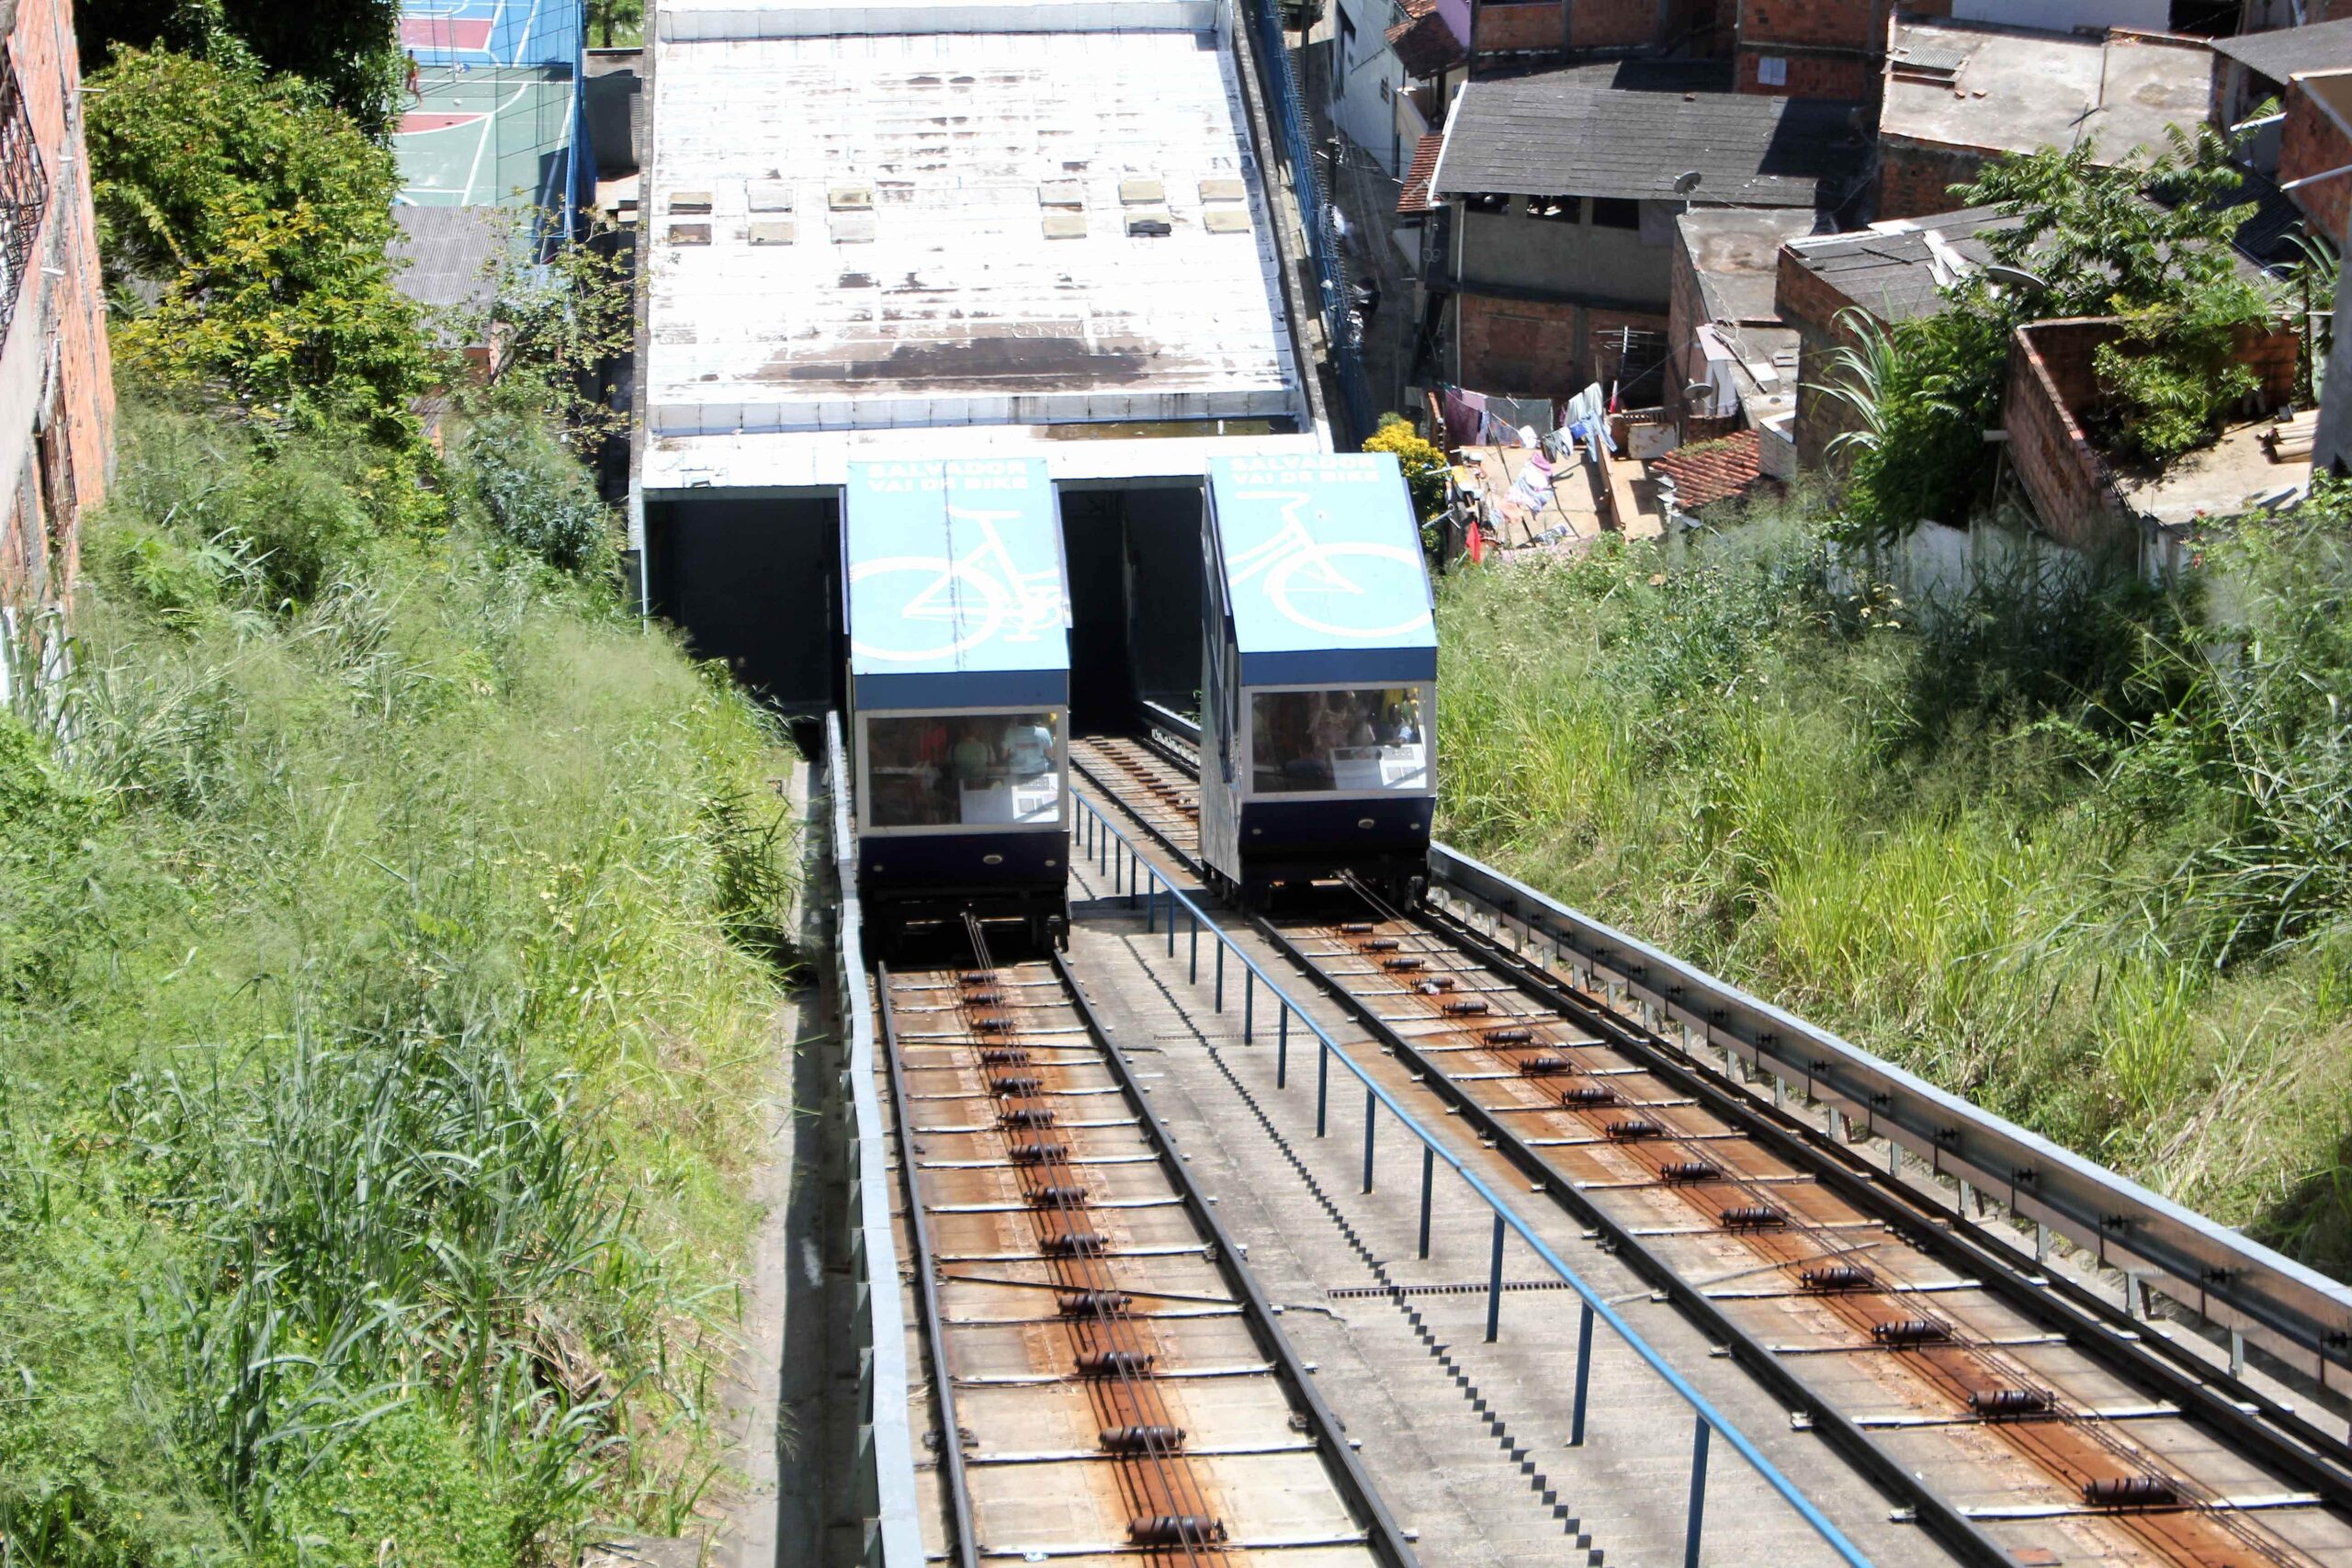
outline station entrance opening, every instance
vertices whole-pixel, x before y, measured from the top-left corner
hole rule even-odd
[[[722,660],[752,694],[787,717],[816,717],[842,704],[844,654],[839,495],[788,497],[732,496],[647,502],[645,536],[648,609],[680,628],[695,657]]]
[[[1074,733],[1124,732],[1132,727],[1137,699],[1156,702],[1180,711],[1192,711],[1200,682],[1203,498],[1198,481],[1150,486],[1061,486],[1060,502],[1071,600],[1071,715]]]

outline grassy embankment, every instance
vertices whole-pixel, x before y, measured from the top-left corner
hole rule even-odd
[[[1984,1103],[2338,1273],[2352,1270],[2352,581],[2342,524],[2312,520],[2222,549],[2251,617],[2245,635],[2182,634],[2186,606],[2129,589],[1984,592],[1962,615],[1923,632],[1890,596],[1832,593],[1819,544],[1797,529],[1758,522],[1692,563],[1637,547],[1577,564],[1457,574],[1442,592],[1443,835],[1592,913],[1671,948]]]
[[[756,1094],[773,1060],[791,839],[769,778],[785,767],[773,733],[743,701],[618,613],[608,591],[500,540],[481,513],[531,453],[558,484],[569,459],[528,431],[471,446],[444,475],[456,525],[387,533],[369,514],[377,449],[145,410],[130,418],[119,488],[90,535],[64,735],[0,716],[0,1529],[8,1563],[500,1564],[557,1555],[588,1518],[674,1529],[715,1468],[709,1406],[752,1213],[743,1193]]]

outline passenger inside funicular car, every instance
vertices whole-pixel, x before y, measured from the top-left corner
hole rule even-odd
[[[872,795],[871,824],[876,827],[933,827],[1020,823],[1049,824],[1058,818],[1058,790],[1055,769],[1058,716],[1051,711],[1011,715],[877,716],[867,720],[868,769]]]
[[[1251,770],[1254,793],[1373,790],[1419,787],[1426,774],[1420,691],[1412,688],[1256,693],[1252,696]]]

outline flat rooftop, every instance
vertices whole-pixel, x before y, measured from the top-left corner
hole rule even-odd
[[[1051,426],[1132,421],[1202,437],[1303,427],[1306,412],[1278,284],[1276,251],[1229,54],[1213,32],[1129,30],[677,38],[697,17],[796,7],[669,6],[659,51],[651,198],[643,220],[650,251],[646,488],[832,482],[855,446],[944,456],[949,426],[996,425],[1025,449],[1058,446]],[[962,8],[920,7],[927,27]],[[878,431],[901,434],[877,444],[843,438]],[[1128,4],[1125,11],[1148,18],[1165,7]]]
[[[1775,300],[1781,248],[1789,242],[1811,235],[1815,229],[1814,214],[1801,209],[1721,209],[1690,210],[1676,218],[1681,243],[1690,256],[1709,321],[1759,324],[1779,322]]]
[[[2116,159],[2135,147],[2164,148],[2168,124],[2193,130],[2208,115],[2214,66],[2213,51],[2201,40],[2115,34],[2096,38],[1907,17],[1894,28],[1880,133],[1920,142],[1994,152],[2071,147],[2080,135],[2093,136],[2103,152]]]

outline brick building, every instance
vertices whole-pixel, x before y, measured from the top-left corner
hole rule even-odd
[[[2191,130],[2205,122],[2212,105],[2215,56],[2205,41],[2112,30],[2093,36],[1905,17],[1894,28],[1881,115],[1875,215],[1883,219],[1914,218],[1952,210],[1962,204],[1948,187],[1973,179],[1996,155],[2071,145],[2089,135],[2103,152],[2120,159],[2135,147],[2165,148],[2169,126]]]
[[[70,606],[78,564],[80,519],[100,501],[111,476],[114,406],[104,298],[83,132],[79,67],[70,0],[0,0],[0,31],[6,39],[6,70],[0,76],[0,699],[17,694],[62,655],[57,622]]]
[[[2342,247],[2347,239],[2347,219],[2352,213],[2352,70],[2309,73],[2294,76],[2287,92],[2278,167],[2278,183],[2305,216],[2311,228]]]
[[[1736,27],[1736,85],[1741,92],[1862,101],[1875,100],[1887,46],[1893,0],[1740,0]]]
[[[1453,353],[1443,378],[1483,391],[1566,397],[1591,383],[1620,384],[1626,401],[1657,402],[1665,396],[1678,217],[1695,209],[1757,209],[1796,213],[1804,229],[1832,227],[1863,186],[1869,150],[1854,105],[1732,93],[1728,62],[1622,61],[1469,83],[1455,102],[1429,186],[1428,204],[1445,208],[1444,253],[1428,271],[1427,285],[1444,299]]]

